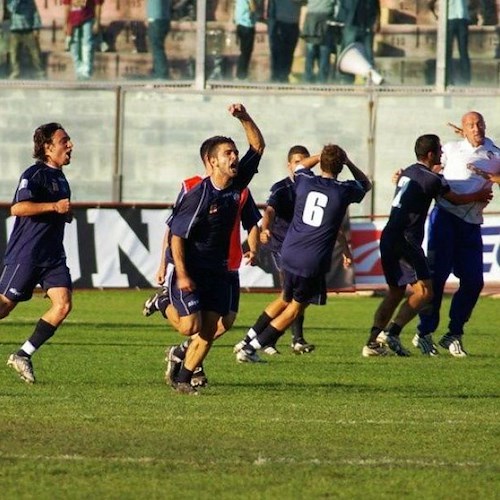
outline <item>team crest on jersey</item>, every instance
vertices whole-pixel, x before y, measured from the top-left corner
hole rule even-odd
[[[217,204],[212,204],[211,206],[210,204],[209,210],[209,214],[214,214],[218,212],[218,208]]]

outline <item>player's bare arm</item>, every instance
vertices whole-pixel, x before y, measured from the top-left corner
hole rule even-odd
[[[452,203],[456,205],[467,204],[467,203],[478,202],[488,203],[492,200],[493,194],[491,188],[487,188],[468,194],[458,194],[452,191],[446,193],[443,197]]]
[[[250,147],[260,154],[264,153],[265,146],[265,142],[262,134],[259,128],[249,114],[243,104],[239,103],[231,104],[228,109],[231,115],[238,119],[241,123],[245,132]]]
[[[265,244],[269,243],[271,237],[272,231],[272,227],[274,222],[275,216],[275,211],[273,207],[267,206],[265,209],[262,220],[260,235],[260,243]]]
[[[320,161],[321,156],[319,155],[321,154],[315,154],[301,160],[300,164],[296,166],[299,167],[299,166],[303,168],[310,169],[317,165]]]
[[[361,182],[364,186],[367,193],[372,187],[372,183],[363,171],[358,168],[347,156],[346,158],[345,165],[347,166],[356,181]]]
[[[252,266],[256,264],[259,247],[260,239],[260,227],[256,224],[249,230],[248,236],[247,243],[248,241],[249,250],[243,254],[247,264]]]
[[[187,291],[192,291],[196,288],[195,284],[190,277],[187,271],[185,263],[185,240],[179,236],[173,235],[171,241],[171,250],[177,277],[177,285],[180,290]]]
[[[11,207],[11,215],[15,216],[26,217],[38,215],[46,213],[55,212],[61,214],[66,214],[70,212],[71,208],[70,202],[68,198],[59,200],[56,202],[48,202],[40,203],[28,201],[24,201],[16,203]]]

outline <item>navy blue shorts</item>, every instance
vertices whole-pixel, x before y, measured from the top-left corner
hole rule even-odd
[[[236,313],[239,311],[240,293],[240,280],[238,271],[228,271],[228,277],[230,289],[230,293],[231,293],[229,310]]]
[[[54,288],[60,287],[72,290],[72,282],[69,269],[64,262],[54,267],[34,267],[29,264],[9,264],[4,266],[0,279],[0,293],[12,301],[17,302],[27,301],[31,299],[34,290],[37,285],[40,285],[44,291]]]
[[[191,292],[184,292],[177,287],[175,268],[172,264],[169,264],[167,270],[167,280],[171,301],[178,313],[182,317],[187,316],[200,311],[210,311],[215,312],[222,316],[227,315],[230,310],[232,298],[232,292],[231,281],[227,271],[219,272],[215,272],[208,270],[199,270],[192,272],[190,277],[196,285],[196,289]]]
[[[300,303],[313,303],[319,305],[324,305],[326,302],[326,282],[325,275],[310,277],[301,277],[285,270],[283,272],[283,297],[286,302],[290,302],[292,299]]]
[[[381,262],[386,281],[389,286],[395,286],[400,287],[412,284],[419,280],[430,280],[431,274],[427,259],[421,246],[412,243],[402,237],[398,239],[390,238],[385,238],[383,234],[380,241]]]

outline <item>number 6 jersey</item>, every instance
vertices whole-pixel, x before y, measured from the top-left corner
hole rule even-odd
[[[364,184],[355,180],[343,181],[316,175],[308,169],[298,168],[295,172],[296,199],[293,218],[282,246],[282,267],[289,272],[302,277],[312,277],[328,272],[330,268],[332,250],[336,240],[338,231],[341,225],[349,204],[361,202],[367,191]]]

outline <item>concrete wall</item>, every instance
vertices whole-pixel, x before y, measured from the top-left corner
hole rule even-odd
[[[0,85],[0,138],[2,182],[0,186],[0,202],[10,202],[20,174],[31,162],[33,130],[42,123],[59,120],[66,127],[75,144],[72,162],[65,170],[72,186],[74,201],[113,201],[113,171],[122,168],[122,202],[174,202],[182,179],[202,170],[198,154],[199,144],[208,136],[218,134],[233,136],[243,154],[246,143],[240,124],[226,112],[231,102],[243,102],[262,130],[268,144],[260,169],[251,186],[257,201],[264,204],[271,184],[285,175],[286,154],[289,147],[300,142],[316,153],[324,143],[333,142],[342,145],[356,164],[370,173],[375,182],[374,195],[353,211],[353,215],[387,214],[394,189],[389,179],[393,171],[414,162],[413,146],[416,137],[423,133],[437,133],[443,141],[454,140],[454,135],[447,122],[459,123],[463,112],[474,109],[484,114],[488,127],[488,135],[500,143],[500,91],[438,95],[424,91],[388,92],[383,90],[348,92],[279,91],[269,88],[248,90],[240,89],[199,92],[176,88],[132,87],[37,87]],[[500,211],[500,196],[489,208]],[[117,134],[116,123],[121,124]]]

